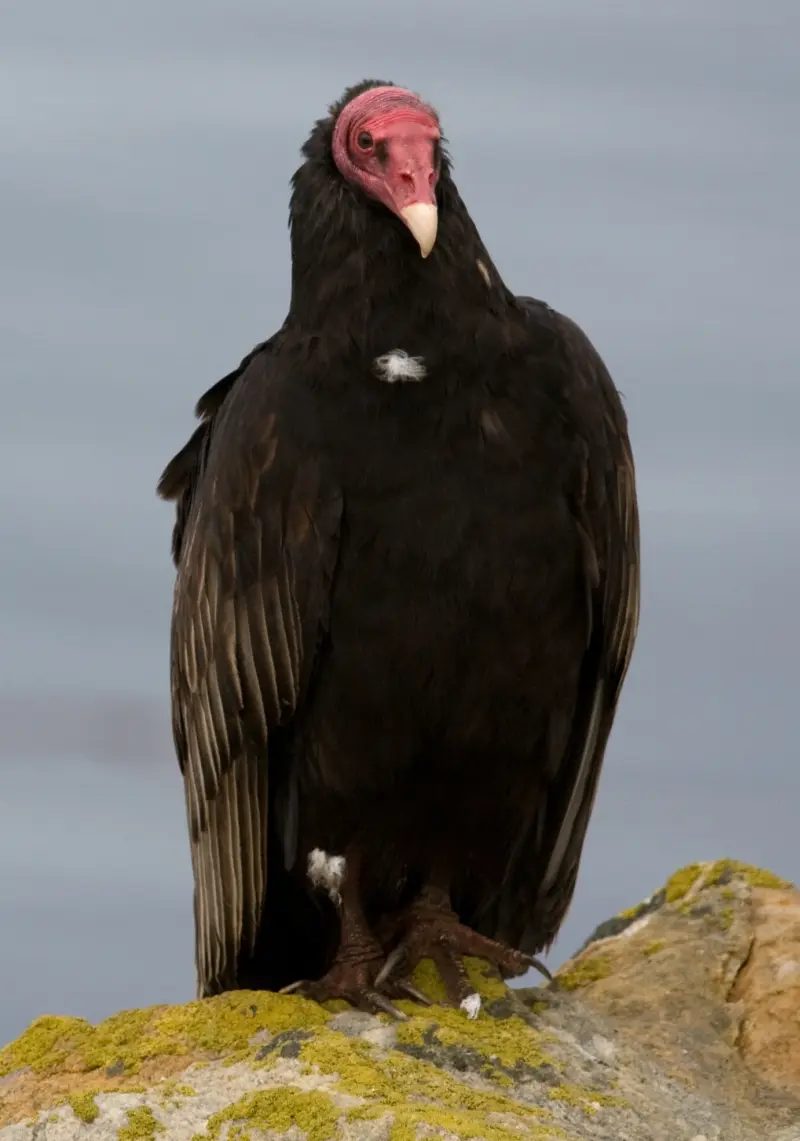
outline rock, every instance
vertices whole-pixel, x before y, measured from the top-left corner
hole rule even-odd
[[[476,1020],[441,1005],[427,1009],[401,1004],[410,1019],[400,1024],[356,1012],[338,1003],[326,1009],[295,996],[240,992],[179,1006],[123,1012],[96,1026],[71,1018],[43,1016],[0,1054],[0,1141],[153,1141],[159,1135],[178,1141],[289,1137],[297,1141],[413,1141],[418,1137],[589,1141],[800,1141],[800,892],[776,876],[728,860],[681,869],[651,899],[602,925],[548,987],[510,991],[474,960],[467,966],[484,1003]],[[441,984],[427,963],[416,981],[435,998]]]

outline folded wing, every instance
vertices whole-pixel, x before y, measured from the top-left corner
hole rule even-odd
[[[516,846],[515,866],[510,868],[497,919],[499,932],[531,952],[551,944],[571,903],[606,746],[636,638],[640,600],[639,524],[633,459],[622,401],[603,362],[584,332],[567,317],[548,311],[569,363],[570,386],[569,399],[579,428],[582,459],[573,490],[572,507],[581,540],[589,632],[567,744],[559,758],[551,758],[552,770],[540,801],[537,817]],[[525,297],[520,303],[538,308],[541,304]]]
[[[200,995],[216,993],[234,985],[238,956],[252,952],[260,922],[266,886],[269,809],[269,752],[271,732],[289,723],[304,702],[307,683],[327,622],[329,596],[336,557],[341,500],[337,490],[326,485],[317,457],[299,454],[281,431],[280,402],[281,380],[269,351],[251,357],[209,420],[190,480],[181,487],[174,546],[178,567],[173,610],[171,656],[173,732],[185,786],[195,888],[196,963]]]

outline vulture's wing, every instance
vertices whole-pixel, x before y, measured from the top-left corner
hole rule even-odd
[[[325,485],[317,457],[299,452],[281,418],[282,383],[270,352],[259,352],[250,360],[215,413],[187,494],[178,542],[178,568],[173,610],[171,663],[173,732],[185,786],[195,888],[196,962],[200,995],[212,994],[233,985],[238,957],[253,951],[266,888],[268,809],[268,755],[271,732],[289,721],[303,701],[312,665],[327,622],[328,604],[337,551],[341,501],[339,493]]]
[[[551,310],[547,312],[568,359],[571,380],[570,403],[578,421],[582,459],[573,497],[573,509],[582,542],[589,630],[569,739],[560,756],[551,758],[550,778],[535,821],[520,848],[516,869],[508,878],[518,886],[504,902],[505,920],[500,926],[521,924],[517,936],[525,947],[536,945],[536,951],[553,941],[571,901],[606,746],[638,628],[640,591],[639,526],[634,465],[623,404],[603,361],[581,329],[569,319]],[[539,303],[526,298],[520,303],[538,307]]]
[[[195,410],[196,415],[201,421],[187,443],[169,462],[159,480],[157,492],[163,499],[176,501],[176,515],[172,539],[172,554],[176,567],[179,561],[181,546],[191,506],[218,415],[226,398],[232,390],[235,384],[244,374],[252,361],[261,355],[270,352],[279,334],[275,334],[268,340],[259,344],[240,362],[239,366],[214,384],[198,401]]]

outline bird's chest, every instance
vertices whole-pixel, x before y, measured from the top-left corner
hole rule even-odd
[[[344,496],[344,522],[332,619],[366,647],[374,642],[410,665],[440,655],[448,660],[480,643],[489,654],[516,635],[520,623],[530,626],[574,574],[576,543],[566,493],[569,450],[556,414],[545,400],[523,399],[494,376],[470,374],[467,362],[460,373],[457,362],[443,378],[433,373],[388,381],[378,374],[363,400],[354,402],[331,455]],[[407,367],[400,365],[379,361],[374,368]]]
[[[320,428],[308,445],[319,449],[331,478],[342,490],[343,514],[325,650],[309,726],[317,762],[335,785],[342,774],[324,758],[346,756],[360,781],[366,771],[378,787],[384,777],[426,755],[431,741],[442,758],[520,750],[528,756],[557,685],[565,684],[585,638],[577,539],[566,490],[571,464],[569,442],[552,405],[517,392],[497,377],[465,373],[428,374],[424,380],[391,385],[377,378],[351,399],[345,390],[303,422]],[[380,756],[376,755],[374,726],[382,726]]]

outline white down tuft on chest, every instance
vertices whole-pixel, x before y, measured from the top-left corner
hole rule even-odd
[[[390,384],[400,382],[418,382],[424,379],[427,373],[424,358],[417,356],[411,356],[402,349],[394,349],[389,352],[378,357],[373,362],[374,370],[379,379]]]

